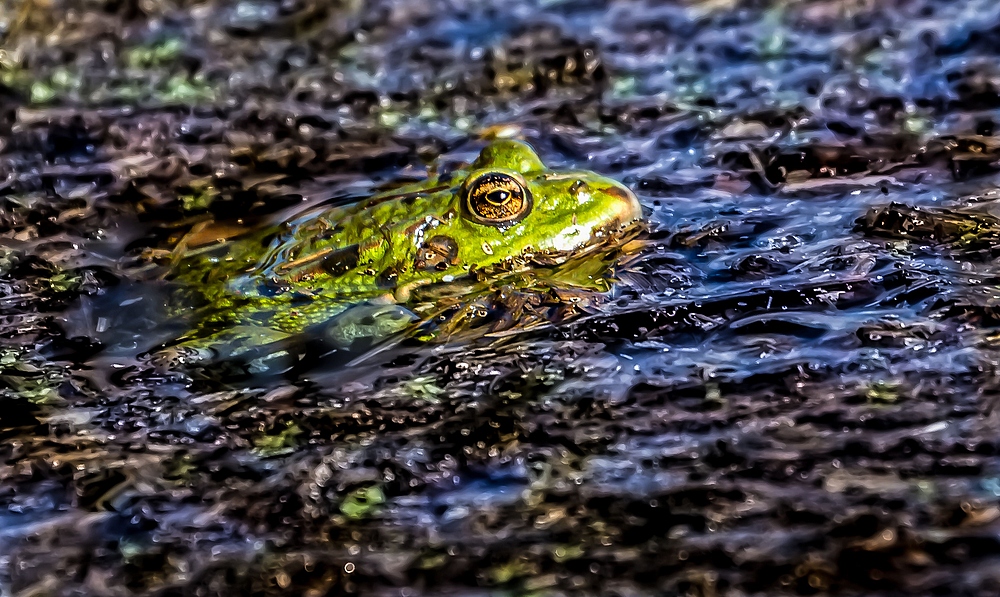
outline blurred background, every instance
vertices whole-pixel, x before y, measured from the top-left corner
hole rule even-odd
[[[997,434],[997,279],[1000,82],[1000,3],[973,0],[506,0],[0,0],[0,595],[695,595],[994,595],[1000,592],[1000,461]],[[324,364],[284,378],[156,371],[135,357],[184,330],[163,317],[160,275],[177,245],[204,230],[267,217],[295,205],[350,201],[392,181],[421,179],[433,164],[469,161],[496,135],[526,138],[550,167],[583,167],[625,182],[643,202],[648,229],[616,270],[616,290],[576,314],[493,341],[406,347],[364,365]]]

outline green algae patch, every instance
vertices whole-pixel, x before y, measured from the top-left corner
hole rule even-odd
[[[64,401],[59,395],[58,388],[66,378],[59,369],[45,363],[39,358],[32,358],[19,349],[5,347],[0,349],[0,395],[27,401],[36,405],[51,405],[60,404]]]
[[[193,212],[198,212],[207,210],[215,200],[220,197],[220,192],[214,185],[211,179],[200,179],[191,182],[185,187],[180,190],[178,196],[184,211]]]
[[[873,208],[864,216],[856,221],[857,228],[869,235],[899,240],[908,240],[934,244],[947,245],[960,250],[973,250],[992,247],[1000,243],[1000,219],[988,214],[963,212],[940,208],[917,208],[898,203],[893,203],[888,206]]]
[[[288,454],[294,451],[299,444],[298,437],[304,432],[299,426],[293,423],[289,423],[286,427],[276,434],[264,434],[256,436],[253,441],[254,446],[253,453],[259,457],[266,458]]]
[[[345,516],[353,520],[359,520],[367,517],[378,511],[379,507],[385,503],[386,499],[383,491],[379,486],[375,485],[353,490],[344,500],[340,505],[340,512]]]
[[[39,105],[46,104],[56,101],[69,98],[83,86],[83,77],[80,73],[75,74],[67,68],[57,68],[47,77],[34,80],[30,86],[30,103]]]
[[[865,391],[865,395],[868,402],[875,404],[894,404],[899,402],[903,397],[901,393],[902,386],[899,382],[888,380],[879,380],[871,383]]]
[[[409,397],[415,400],[423,400],[432,403],[440,402],[442,396],[445,392],[444,388],[439,386],[437,378],[430,376],[420,376],[407,381],[401,390]]]
[[[157,44],[137,47],[127,50],[124,55],[124,61],[130,68],[142,69],[166,65],[176,61],[182,55],[183,47],[183,41],[178,38],[171,38]]]
[[[485,576],[491,584],[498,585],[504,585],[512,582],[516,580],[537,575],[539,570],[536,563],[532,562],[525,558],[516,558],[506,562],[495,566],[485,571]]]
[[[161,99],[166,102],[187,103],[207,103],[215,100],[215,93],[204,78],[197,76],[193,77],[179,74],[173,76],[167,81],[163,90],[159,93],[154,93],[154,98]]]

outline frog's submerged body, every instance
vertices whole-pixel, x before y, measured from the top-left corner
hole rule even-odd
[[[638,222],[642,210],[634,195],[619,183],[588,171],[556,172],[546,169],[532,149],[522,142],[503,140],[490,143],[470,167],[370,197],[356,204],[302,217],[231,243],[222,253],[216,251],[183,259],[174,273],[175,280],[198,291],[209,304],[200,326],[166,354],[185,361],[209,359],[209,352],[233,355],[258,345],[277,341],[333,319],[356,305],[405,305],[414,290],[440,282],[449,282],[477,272],[515,271],[545,263],[557,263],[608,241]],[[373,335],[396,332],[409,321],[403,308],[370,310],[385,324],[369,326]]]

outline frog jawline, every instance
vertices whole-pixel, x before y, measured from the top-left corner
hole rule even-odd
[[[611,251],[618,247],[624,239],[632,233],[637,231],[633,221],[626,224],[611,223],[596,230],[588,240],[569,250],[560,251],[554,250],[547,250],[537,251],[530,247],[526,248],[520,255],[508,259],[505,265],[500,268],[512,272],[515,268],[510,268],[513,262],[517,261],[517,268],[526,268],[532,265],[547,266],[560,265],[571,260],[592,256],[603,251]]]

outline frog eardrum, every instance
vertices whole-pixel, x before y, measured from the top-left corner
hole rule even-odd
[[[479,223],[496,226],[510,225],[522,219],[532,210],[532,197],[522,177],[514,172],[488,171],[469,177],[462,189],[464,207],[473,220]]]

